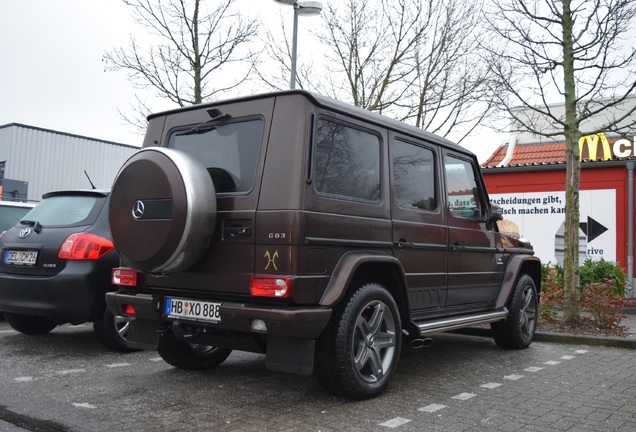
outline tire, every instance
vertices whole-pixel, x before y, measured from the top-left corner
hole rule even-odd
[[[193,344],[180,341],[175,337],[172,331],[167,331],[160,337],[157,350],[162,359],[171,365],[183,370],[201,370],[212,369],[218,366],[225,361],[232,351],[231,349],[222,348],[213,346]]]
[[[124,264],[134,269],[149,273],[181,272],[195,264],[208,247],[213,235],[216,218],[216,193],[211,175],[201,163],[183,152],[168,148],[148,147],[137,152],[123,164],[114,182],[110,196],[109,219],[113,242]]]
[[[46,334],[58,326],[55,322],[47,318],[41,317],[24,315],[4,312],[6,322],[15,330],[21,333],[29,335],[41,335]]]
[[[529,275],[525,274],[519,278],[508,303],[509,315],[505,321],[491,323],[491,327],[494,340],[500,347],[514,349],[523,349],[528,347],[531,343],[536,330],[538,315],[538,299],[536,287],[532,278]]]
[[[400,315],[395,301],[384,287],[374,282],[359,287],[335,309],[328,327],[317,342],[314,374],[319,383],[328,391],[337,396],[357,400],[368,399],[379,395],[386,389],[394,374],[399,360],[402,338]]]
[[[138,351],[127,346],[127,336],[129,328],[130,319],[126,317],[114,315],[109,309],[108,307],[105,307],[97,320],[93,324],[93,328],[97,336],[101,343],[110,349],[124,353]]]

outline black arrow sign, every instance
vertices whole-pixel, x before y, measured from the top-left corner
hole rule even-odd
[[[579,225],[582,231],[586,234],[588,243],[592,241],[608,230],[608,228],[604,226],[592,218],[588,216],[587,223],[580,223]]]

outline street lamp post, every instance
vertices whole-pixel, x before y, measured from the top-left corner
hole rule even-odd
[[[296,81],[296,71],[297,51],[298,15],[311,16],[321,14],[322,6],[319,1],[284,0],[274,0],[275,2],[293,6],[294,10],[293,36],[292,43],[291,75],[290,80],[290,89],[294,89]]]

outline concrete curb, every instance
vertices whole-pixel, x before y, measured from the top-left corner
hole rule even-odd
[[[597,346],[601,346],[630,349],[636,349],[636,340],[627,338],[607,337],[603,337],[583,335],[576,335],[556,333],[538,332],[534,336],[534,341],[545,342],[556,342],[558,343]],[[453,331],[454,333],[484,337],[492,337],[490,329],[486,328],[476,328],[472,327]]]

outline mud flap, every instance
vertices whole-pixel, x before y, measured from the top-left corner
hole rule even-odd
[[[315,341],[310,339],[302,339],[284,338],[268,336],[267,340],[266,361],[266,367],[271,370],[304,375],[309,375],[313,372]]]
[[[130,325],[127,337],[127,345],[131,348],[147,350],[157,350],[159,338],[160,334],[159,331],[160,322],[156,320],[134,318],[130,320]]]

